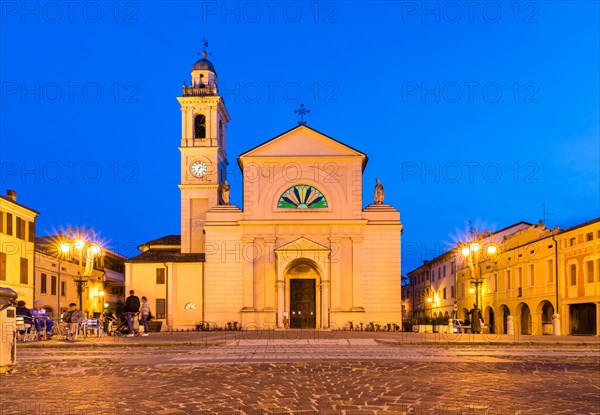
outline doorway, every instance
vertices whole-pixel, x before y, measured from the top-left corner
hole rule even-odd
[[[575,335],[596,335],[596,305],[593,303],[583,303],[581,304],[573,304],[569,306],[569,322],[570,334]]]
[[[310,328],[316,328],[316,279],[290,279],[290,328],[297,328],[301,329]]]

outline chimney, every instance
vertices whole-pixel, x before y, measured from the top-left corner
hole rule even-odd
[[[17,201],[17,192],[14,190],[10,190],[10,189],[6,191],[6,197],[11,200],[15,202]]]

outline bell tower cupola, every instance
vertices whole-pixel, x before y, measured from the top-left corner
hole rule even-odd
[[[196,88],[212,88],[217,87],[217,75],[213,65],[206,57],[208,53],[204,50],[202,53],[202,58],[196,62],[192,68],[191,77],[192,75],[192,82],[190,86]]]

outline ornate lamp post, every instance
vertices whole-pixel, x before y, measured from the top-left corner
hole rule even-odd
[[[484,247],[482,243],[484,236],[490,236],[489,232],[485,231],[479,235],[473,227],[468,234],[470,241],[458,243],[458,248],[460,253],[466,260],[470,270],[470,279],[471,287],[469,291],[471,294],[475,293],[475,303],[481,311],[480,297],[481,291],[481,287],[483,283],[480,262],[484,259],[493,258],[499,253],[499,249],[497,245],[492,242]]]
[[[65,233],[67,239],[60,242],[59,248],[64,255],[76,252],[78,256],[78,261],[79,269],[77,277],[74,281],[77,287],[77,291],[79,299],[79,308],[83,313],[83,292],[92,273],[94,266],[94,257],[101,254],[101,248],[97,241],[97,233],[91,228],[84,228],[80,227],[76,228],[69,227]]]

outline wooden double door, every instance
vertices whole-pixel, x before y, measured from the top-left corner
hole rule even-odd
[[[316,328],[316,279],[290,279],[290,328],[297,328],[301,329],[310,328]]]

